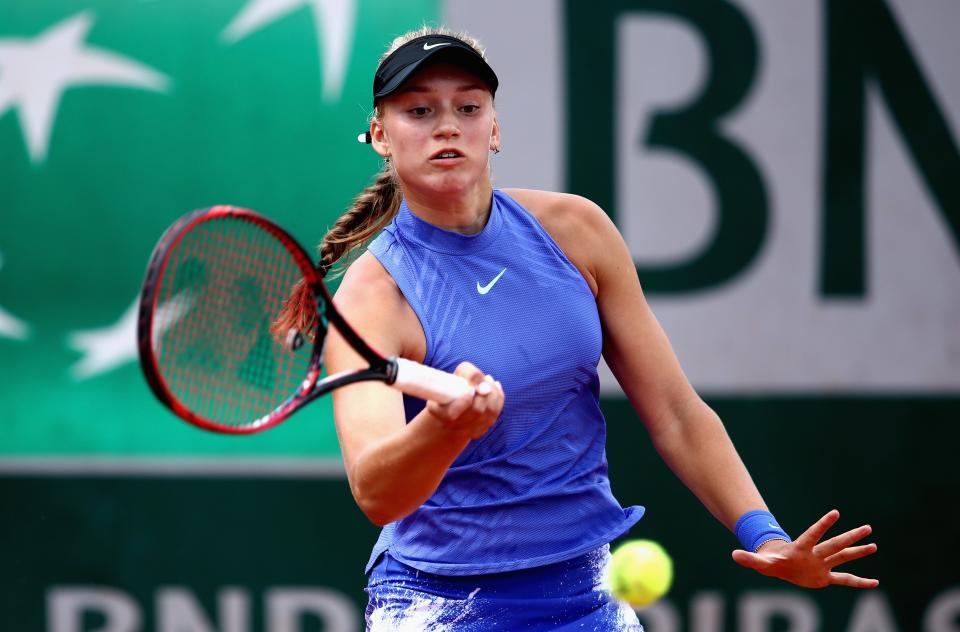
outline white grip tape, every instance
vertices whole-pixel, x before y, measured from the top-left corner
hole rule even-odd
[[[423,365],[419,363],[403,358],[396,358],[397,372],[393,386],[405,393],[422,399],[446,403],[462,395],[473,392],[473,388],[466,380],[459,376]]]

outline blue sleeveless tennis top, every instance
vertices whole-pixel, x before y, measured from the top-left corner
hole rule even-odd
[[[483,438],[470,442],[449,469],[435,493],[414,513],[383,528],[366,570],[385,552],[416,569],[436,574],[467,575],[503,572],[553,563],[577,557],[620,536],[641,518],[644,508],[637,506],[624,510],[612,495],[607,474],[605,422],[599,407],[598,364],[603,343],[596,301],[584,278],[531,213],[502,191],[494,190],[489,220],[481,233],[465,235],[435,227],[414,215],[403,201],[397,216],[367,248],[391,275],[420,320],[426,339],[425,364],[450,372],[466,359],[501,382],[506,396],[502,414]],[[407,399],[407,421],[422,408],[423,402]]]

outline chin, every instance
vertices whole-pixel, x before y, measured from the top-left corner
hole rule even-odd
[[[424,179],[422,183],[423,189],[436,195],[447,197],[465,194],[484,184],[484,179],[476,174],[454,173],[454,172],[449,173],[435,174],[430,177]]]

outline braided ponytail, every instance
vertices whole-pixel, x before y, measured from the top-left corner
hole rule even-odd
[[[356,196],[351,206],[326,233],[319,246],[320,260],[319,267],[322,275],[326,276],[338,262],[349,259],[377,233],[390,222],[397,213],[402,199],[402,193],[394,178],[391,166],[386,165],[373,182]],[[311,289],[301,280],[295,284],[290,295],[277,318],[271,326],[271,331],[278,340],[283,340],[292,328],[308,336],[312,335],[317,323],[316,302]],[[333,275],[339,275],[344,270],[342,265]]]
[[[402,197],[400,189],[396,182],[391,168],[387,165],[377,176],[373,183],[356,196],[350,208],[342,215],[328,231],[320,243],[320,267],[324,274],[331,270],[337,262],[344,258],[348,259],[371,238],[391,221],[398,211]]]

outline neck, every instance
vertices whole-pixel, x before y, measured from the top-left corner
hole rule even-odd
[[[489,217],[492,194],[492,185],[488,181],[465,194],[461,193],[449,196],[437,195],[435,191],[425,196],[416,191],[404,190],[408,208],[416,215],[425,221],[437,227],[463,234],[476,234],[483,230]]]

